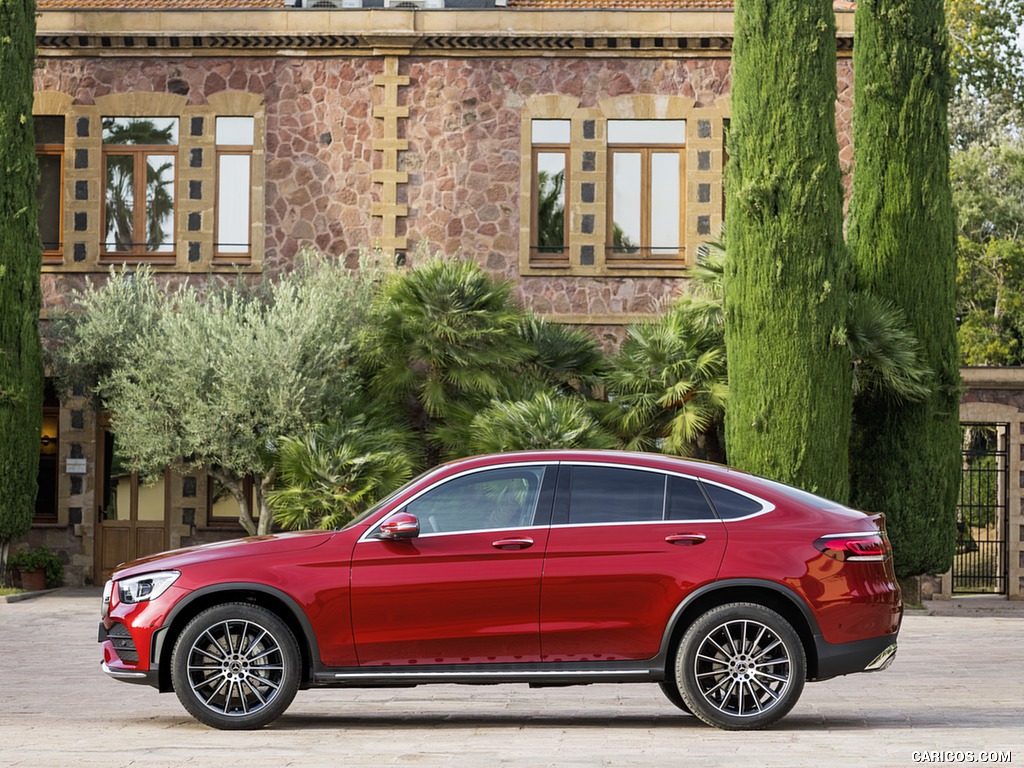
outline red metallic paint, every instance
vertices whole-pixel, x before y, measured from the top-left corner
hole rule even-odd
[[[181,577],[158,599],[135,605],[120,603],[115,588],[104,624],[125,623],[139,652],[138,665],[120,661],[109,640],[103,644],[104,661],[114,669],[147,671],[154,632],[167,624],[199,590],[225,589],[226,598],[246,585],[286,596],[309,620],[323,667],[385,666],[649,659],[658,654],[669,617],[695,588],[730,579],[757,579],[788,590],[812,612],[826,642],[840,643],[895,634],[903,611],[891,563],[838,562],[817,551],[812,543],[822,535],[877,530],[879,524],[868,515],[840,507],[823,511],[749,475],[716,465],[652,455],[585,451],[560,451],[478,457],[444,465],[419,478],[364,519],[344,531],[263,536],[158,555],[124,565],[114,573],[114,581],[157,570],[180,569]],[[406,541],[361,540],[362,535],[424,489],[467,470],[516,463],[596,462],[687,474],[746,491],[776,506],[767,513],[735,521],[546,527],[422,536]],[[527,538],[534,542],[524,548],[494,546],[500,540]],[[666,540],[678,535],[706,539],[681,545]]]

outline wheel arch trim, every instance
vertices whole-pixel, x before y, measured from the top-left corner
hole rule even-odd
[[[290,612],[290,617],[282,616],[282,620],[289,624],[289,617],[301,630],[301,636],[296,638],[301,650],[308,653],[308,666],[305,672],[305,679],[309,679],[320,658],[319,650],[314,630],[308,618],[296,600],[289,594],[275,587],[253,582],[225,582],[199,588],[178,601],[165,618],[161,626],[153,635],[151,653],[151,669],[160,673],[160,679],[164,677],[160,662],[170,630],[179,620],[182,614],[196,602],[224,593],[255,592],[266,595],[280,602]]]
[[[782,598],[798,610],[804,621],[811,640],[810,646],[805,649],[808,656],[816,651],[816,647],[821,637],[820,627],[811,609],[802,598],[791,589],[779,583],[761,579],[745,578],[737,578],[707,583],[693,591],[676,607],[666,625],[659,654],[667,663],[674,651],[672,644],[673,639],[679,632],[685,613],[698,602],[719,592],[734,589],[758,589],[770,591]],[[756,599],[744,598],[748,602],[757,602]],[[801,635],[799,626],[794,628]]]

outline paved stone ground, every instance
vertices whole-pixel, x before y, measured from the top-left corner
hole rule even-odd
[[[174,696],[110,680],[100,672],[96,631],[99,591],[64,589],[24,602],[0,603],[0,765],[31,768],[81,766],[215,766],[255,768],[290,766],[530,766],[818,766],[906,766],[915,764],[915,752],[973,752],[977,763],[986,751],[1011,752],[1012,764],[1024,765],[1024,605],[980,601],[944,605],[907,614],[895,664],[886,672],[853,676],[808,685],[794,711],[771,731],[735,734],[714,730],[673,708],[654,685],[610,685],[532,690],[524,686],[429,686],[405,690],[301,691],[287,714],[260,732],[220,732],[200,726],[185,713]]]

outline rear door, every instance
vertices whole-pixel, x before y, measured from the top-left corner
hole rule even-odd
[[[592,464],[561,465],[554,514],[541,589],[541,659],[552,662],[636,659],[649,659],[659,652],[664,629],[675,608],[693,588],[716,578],[728,539],[724,525],[715,515],[696,479],[651,470]]]

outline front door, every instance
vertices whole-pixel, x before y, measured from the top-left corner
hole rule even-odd
[[[110,578],[111,573],[119,564],[169,549],[167,517],[169,488],[167,475],[155,483],[142,484],[138,474],[125,470],[111,434],[104,431],[101,436],[106,449],[97,464],[98,486],[102,492],[98,513],[99,517],[97,540],[97,584]]]
[[[415,539],[396,541],[376,539],[373,532],[355,545],[351,574],[352,618],[357,653],[360,666],[535,662],[540,660],[538,613],[542,567],[548,532],[551,492],[545,485],[545,467],[537,465],[491,469],[462,475],[434,487],[405,506],[403,510],[419,519],[421,534]]]

